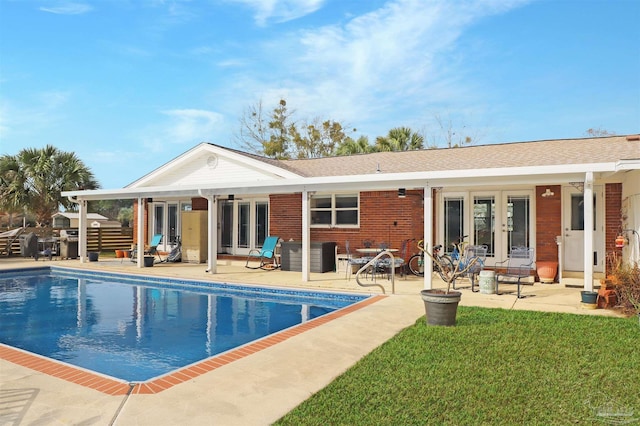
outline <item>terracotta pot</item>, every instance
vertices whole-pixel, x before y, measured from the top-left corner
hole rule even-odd
[[[537,262],[537,273],[541,283],[552,283],[555,281],[555,277],[557,272],[558,264],[557,262],[544,261]]]
[[[116,259],[117,258],[123,258],[124,256],[124,251],[122,250],[115,250]]]

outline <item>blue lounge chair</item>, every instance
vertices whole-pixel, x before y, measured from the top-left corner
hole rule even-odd
[[[276,236],[270,236],[265,239],[261,249],[253,249],[249,252],[245,267],[252,269],[261,269],[270,270],[279,268],[280,266],[277,262],[275,250],[280,238]]]
[[[145,250],[144,255],[158,256],[161,262],[162,260],[157,250],[157,247],[160,243],[162,239],[163,235],[161,234],[155,234],[152,239],[148,249]],[[131,257],[131,262],[137,262],[137,247],[132,250]]]

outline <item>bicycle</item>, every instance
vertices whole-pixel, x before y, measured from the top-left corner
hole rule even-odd
[[[464,235],[458,238],[457,242],[452,243],[454,248],[451,255],[453,271],[462,277],[467,276],[471,283],[471,290],[475,292],[475,284],[476,278],[482,270],[484,266],[484,259],[485,259],[488,247],[484,245],[471,246],[463,240],[469,236]],[[452,283],[454,289],[456,289],[455,278]]]
[[[454,268],[451,258],[445,254],[440,255],[440,250],[442,249],[442,245],[434,245],[432,256],[436,261],[433,262],[433,271],[439,274],[442,279],[446,281],[446,273]],[[411,273],[417,276],[424,276],[424,254],[425,256],[424,240],[419,240],[417,246],[420,252],[410,257],[408,262],[408,266]]]

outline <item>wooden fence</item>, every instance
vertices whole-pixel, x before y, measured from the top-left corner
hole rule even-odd
[[[88,228],[87,251],[102,251],[120,249],[130,249],[133,242],[133,228],[127,227],[119,228]],[[9,251],[7,246],[12,237],[0,237],[0,254],[5,256],[10,253],[15,256],[19,256],[21,252],[20,243],[20,238],[15,239],[12,244]],[[22,234],[33,232],[40,238],[60,237],[60,229],[56,228],[26,228]]]

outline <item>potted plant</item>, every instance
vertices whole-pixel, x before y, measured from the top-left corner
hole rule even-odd
[[[455,280],[465,275],[474,266],[478,259],[476,256],[468,262],[459,261],[453,268],[450,264],[443,263],[437,256],[435,257],[420,245],[419,247],[422,251],[431,258],[435,265],[439,268],[441,278],[443,278],[447,285],[446,289],[430,289],[421,291],[421,296],[425,306],[426,322],[429,325],[433,325],[454,326],[456,321],[457,309],[461,296],[460,291],[451,291],[451,287]]]
[[[557,271],[558,266],[558,262],[552,261],[538,261],[536,264],[537,268],[537,272],[539,279],[541,283],[555,283],[555,278]]]

